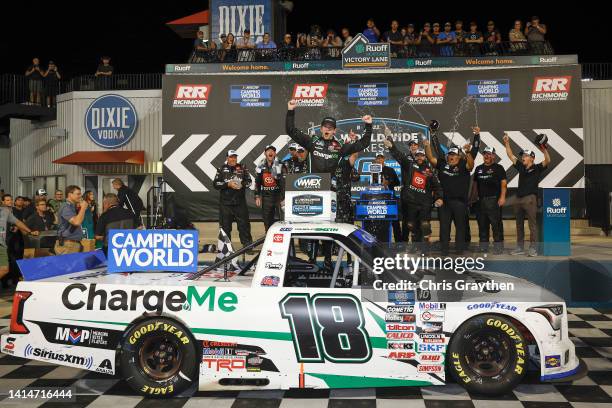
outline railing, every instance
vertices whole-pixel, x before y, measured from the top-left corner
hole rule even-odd
[[[420,45],[391,45],[391,57],[404,58],[413,58],[446,57],[459,56],[463,57],[490,56],[553,55],[554,51],[551,45],[547,42],[518,42],[438,44],[431,44],[423,41]],[[296,61],[340,59],[342,47],[309,47],[305,46],[297,48],[247,49],[234,49],[194,50],[189,57],[188,63],[250,62]]]
[[[7,74],[0,75],[0,104],[9,103],[29,103],[46,105],[48,95],[55,95],[68,92],[77,91],[106,90],[132,90],[161,89],[162,79],[162,73],[147,73],[145,74],[120,74],[107,77],[97,77],[90,75],[79,76],[71,79],[58,81],[51,84],[41,79],[35,86],[25,75]],[[39,95],[32,95],[33,91]]]
[[[608,80],[612,79],[612,63],[582,63],[582,79],[599,80]]]

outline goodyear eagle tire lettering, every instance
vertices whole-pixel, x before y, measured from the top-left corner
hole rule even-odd
[[[469,391],[491,395],[497,395],[509,392],[520,382],[525,374],[528,359],[527,352],[527,346],[524,336],[513,322],[508,318],[497,315],[481,315],[468,320],[455,331],[449,345],[447,357],[449,370],[456,381]]]
[[[198,380],[198,359],[199,353],[195,342],[189,330],[182,325],[170,319],[164,318],[151,318],[139,322],[126,331],[121,343],[121,349],[120,362],[122,375],[131,388],[143,396],[153,398],[169,398],[182,392]]]

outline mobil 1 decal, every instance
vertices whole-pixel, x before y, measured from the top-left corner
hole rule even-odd
[[[374,117],[371,145],[358,156],[356,168],[364,178],[353,186],[355,195],[369,182],[369,170],[376,153],[384,152],[387,165],[399,170],[399,166],[384,147],[385,128],[389,129],[399,151],[408,152],[408,141],[416,138],[421,143],[429,137],[428,122],[434,118],[441,124],[437,135],[444,148],[451,144],[462,146],[472,138],[471,127],[477,125],[481,128],[481,148],[492,146],[499,152],[500,163],[507,171],[509,189],[518,186],[517,172],[503,153],[503,134],[508,133],[513,151],[528,149],[536,152],[536,162],[542,161],[541,153],[533,141],[539,133],[547,136],[552,161],[540,184],[541,187],[583,188],[584,178],[580,67],[575,65],[541,67],[418,72],[299,73],[287,72],[282,75],[239,74],[195,75],[165,75],[163,81],[162,113],[163,117],[161,141],[164,179],[174,192],[177,211],[184,211],[187,218],[193,220],[218,219],[218,192],[213,186],[216,169],[224,163],[228,149],[237,150],[239,160],[251,175],[263,157],[265,145],[275,145],[280,160],[287,158],[289,139],[285,126],[288,99],[298,100],[295,116],[296,127],[306,134],[319,135],[321,118],[332,115],[337,121],[336,139],[346,141],[351,130],[359,136],[365,131],[361,117],[368,114]],[[252,194],[246,194],[252,218],[259,216]],[[475,160],[477,165],[483,161],[480,153]]]

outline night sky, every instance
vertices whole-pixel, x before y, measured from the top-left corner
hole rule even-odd
[[[4,3],[0,15],[0,52],[2,63],[0,73],[23,73],[33,56],[39,56],[44,66],[52,58],[66,77],[94,73],[100,56],[106,54],[111,56],[117,73],[162,72],[165,63],[185,62],[193,41],[180,38],[163,23],[207,8],[207,1],[182,0],[167,2],[107,1],[47,2],[42,3],[23,1]],[[480,29],[484,29],[487,21],[493,18],[505,39],[515,17],[526,21],[534,13],[549,27],[549,38],[557,54],[578,54],[581,62],[612,62],[612,47],[603,31],[608,13],[589,5],[587,9],[577,9],[578,3],[510,2],[504,1],[479,3],[462,1],[451,4],[441,1],[390,1],[380,10],[371,10],[364,6],[368,4],[384,4],[380,2],[294,0],[295,7],[288,19],[289,32],[308,32],[309,25],[316,23],[326,29],[347,26],[354,32],[363,30],[367,18],[372,15],[381,31],[385,31],[391,19],[397,18],[402,25],[412,22],[419,28],[425,21],[442,23],[462,19],[466,25],[472,19],[477,20]],[[495,4],[512,6],[501,11]]]

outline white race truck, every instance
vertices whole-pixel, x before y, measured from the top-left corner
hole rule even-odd
[[[254,259],[238,271],[221,273],[210,267],[194,274],[174,273],[109,273],[102,267],[35,281],[20,281],[15,294],[9,334],[1,336],[0,350],[11,355],[110,374],[119,373],[137,393],[153,397],[172,397],[193,387],[202,390],[423,386],[444,384],[447,372],[468,391],[501,395],[520,383],[530,363],[540,370],[541,381],[570,381],[586,375],[586,367],[577,357],[568,333],[566,308],[563,300],[524,280],[491,272],[452,272],[420,270],[413,274],[398,269],[375,274],[374,259],[388,255],[370,234],[352,225],[331,223],[293,224],[280,222],[272,226],[265,236],[251,247],[260,249]],[[494,290],[475,293],[457,290],[433,290],[419,286],[421,282],[447,284],[459,281],[470,285],[492,281],[512,283],[517,297]],[[336,245],[333,272],[312,261],[298,248],[328,240]],[[388,289],[398,282],[416,285],[417,289]],[[231,262],[242,250],[220,262]]]

